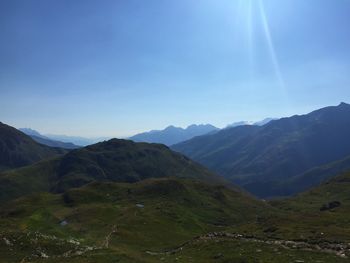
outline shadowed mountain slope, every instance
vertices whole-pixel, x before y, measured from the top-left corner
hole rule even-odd
[[[349,156],[341,160],[323,165],[319,167],[313,168],[300,175],[291,178],[275,187],[279,187],[281,192],[280,196],[285,196],[294,194],[298,192],[302,192],[307,190],[322,183],[323,183],[336,175],[343,173],[350,170],[350,156]]]
[[[275,120],[261,127],[255,126],[244,126],[223,130],[215,134],[197,137],[185,142],[172,146],[173,149],[186,155],[243,187],[258,196],[265,197],[278,195],[273,186],[303,173],[312,168],[342,159],[350,154],[350,142],[349,138],[350,130],[350,104],[342,103],[338,106],[328,107],[303,115]]]
[[[284,209],[289,209],[297,211],[310,212],[310,211],[317,212],[324,212],[331,211],[335,212],[337,211],[342,212],[347,215],[348,220],[350,220],[350,198],[349,200],[350,192],[350,168],[348,171],[344,172],[339,175],[335,176],[318,186],[313,188],[308,191],[301,193],[294,197],[275,201],[271,201],[271,203]],[[331,202],[334,202],[334,206],[332,206]],[[341,223],[341,221],[333,221],[336,222]]]
[[[328,262],[346,262],[347,248],[350,233],[347,229],[348,224],[347,185],[342,188],[335,187],[320,191],[315,197],[302,198],[271,202],[259,201],[231,186],[223,186],[226,182],[217,177],[198,164],[160,144],[135,143],[131,141],[115,139],[72,151],[63,156],[40,162],[30,166],[0,174],[0,199],[5,202],[0,203],[0,230],[1,234],[0,251],[1,259],[5,262],[15,262],[23,260],[34,262],[86,262],[87,258],[90,262],[157,262],[165,260],[172,262],[213,262],[256,262],[260,259],[267,262],[287,262],[304,261],[317,262],[322,259]],[[341,193],[338,197],[332,193]]]
[[[41,160],[59,155],[67,152],[66,150],[58,148],[54,148],[43,145],[36,142],[29,136],[14,128],[0,122],[0,171],[24,166],[34,163]]]
[[[137,143],[125,140],[113,139],[101,143],[74,150],[61,157],[46,161],[41,162],[27,167],[6,172],[0,174],[0,195],[2,200],[6,200],[30,193],[41,191],[61,192],[74,187],[79,187],[94,181],[105,182],[135,182],[149,178],[171,177],[199,179],[203,181],[225,183],[223,178],[215,175],[200,165],[180,154],[172,151],[166,146],[159,144]]]

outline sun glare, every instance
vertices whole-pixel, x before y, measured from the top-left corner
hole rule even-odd
[[[286,84],[281,69],[270,28],[269,21],[265,8],[263,0],[241,0],[237,2],[237,13],[235,26],[240,27],[245,30],[244,35],[246,39],[247,47],[247,59],[250,75],[250,81],[255,82],[255,73],[257,64],[256,57],[258,51],[257,48],[257,34],[262,32],[263,40],[267,49],[265,51],[268,56],[273,69],[274,77],[279,88],[280,88],[284,95],[286,95]]]
[[[262,0],[258,0],[260,16],[261,21],[264,32],[265,38],[267,42],[271,59],[271,60],[273,64],[276,76],[279,84],[282,89],[285,90],[285,84],[281,71],[279,63],[274,45],[271,34],[267,16],[265,10],[264,5]]]

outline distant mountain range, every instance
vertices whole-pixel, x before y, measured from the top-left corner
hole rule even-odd
[[[52,134],[47,134],[43,135],[37,131],[30,128],[19,128],[19,130],[30,136],[35,140],[40,143],[50,146],[55,147],[59,147],[69,149],[73,149],[93,144],[110,138],[104,137],[88,138],[77,136],[58,135]]]
[[[67,151],[63,149],[50,147],[40,144],[34,141],[31,137],[12,127],[7,125],[0,122],[0,170],[6,170],[26,166],[44,159],[60,155],[66,153]]]
[[[128,138],[136,142],[160,143],[161,143],[169,146],[186,140],[187,140],[197,136],[213,132],[220,130],[213,125],[207,124],[205,125],[191,125],[184,129],[179,127],[169,126],[163,130],[153,130],[149,132],[141,133]]]
[[[252,125],[240,126],[222,130],[214,134],[200,136],[173,146],[172,149],[180,152],[197,161],[243,187],[258,196],[263,197],[279,196],[298,192],[300,188],[289,189],[284,194],[278,186],[289,180],[296,180],[310,169],[343,159],[350,155],[350,105],[342,102],[339,106],[327,107],[305,115],[289,117],[271,121],[263,126]],[[324,178],[315,176],[310,186],[317,184]]]
[[[211,134],[219,131],[220,129],[210,124],[201,125],[197,125],[193,124],[186,128],[176,127],[171,125],[162,130],[154,130],[138,134],[128,138],[136,142],[161,143],[170,146],[190,139],[195,137],[207,134]],[[263,120],[258,122],[241,121],[233,123],[229,125],[224,129],[236,127],[246,125],[255,125],[262,126],[276,119],[272,118],[267,118]]]
[[[202,125],[197,125],[193,124],[184,129],[185,128],[176,127],[171,125],[162,130],[154,130],[138,134],[128,138],[136,142],[162,143],[168,146],[182,142],[198,136],[219,131],[220,129],[210,124]],[[105,137],[87,138],[79,136],[73,136],[50,134],[46,134],[44,135],[37,131],[30,128],[19,128],[19,130],[30,136],[36,141],[42,144],[53,147],[58,147],[66,149],[74,149],[110,139],[109,137]],[[267,118],[258,122],[242,121],[230,124],[225,128],[230,128],[245,125],[257,125],[261,126],[266,124],[272,120],[275,120],[272,118]]]
[[[72,143],[79,146],[85,146],[93,144],[104,141],[110,139],[110,137],[96,137],[90,138],[78,136],[59,135],[55,134],[44,134],[51,139],[69,143]]]
[[[321,185],[291,198],[267,201],[256,199],[194,161],[162,144],[137,143],[127,140],[114,139],[70,151],[39,144],[27,135],[0,122],[0,166],[9,170],[0,172],[0,229],[2,241],[0,245],[0,258],[5,262],[36,261],[59,262],[86,262],[87,257],[92,262],[158,262],[161,256],[172,262],[182,261],[187,262],[246,262],[247,258],[253,262],[266,259],[270,262],[346,262],[350,250],[348,224],[349,220],[350,168],[349,139],[350,106],[344,103],[336,107],[329,107],[301,116],[296,116],[273,121],[263,126],[246,125],[222,130],[194,138],[180,145],[195,141],[197,149],[192,149],[192,154],[200,154],[204,161],[207,153],[211,164],[217,163],[221,170],[236,171],[227,178],[243,182],[247,177],[245,187],[255,180],[256,184],[251,188],[260,196],[281,195],[297,192],[324,181]]]
[[[48,137],[41,134],[35,130],[28,128],[20,128],[19,130],[28,135],[37,142],[51,147],[57,147],[67,149],[75,149],[81,147],[72,143],[59,141],[51,139]]]

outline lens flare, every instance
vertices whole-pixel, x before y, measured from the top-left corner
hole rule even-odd
[[[277,79],[280,86],[285,92],[286,90],[285,82],[283,78],[278,60],[273,42],[268,21],[263,2],[262,0],[258,0],[259,8],[260,15],[265,37],[266,39],[269,51],[273,65]]]
[[[248,44],[248,56],[249,62],[248,60],[250,79],[253,80],[254,76],[254,71],[255,66],[254,57],[254,34],[253,15],[253,5],[252,0],[248,0],[248,5],[247,24],[247,28],[248,40],[247,38]]]

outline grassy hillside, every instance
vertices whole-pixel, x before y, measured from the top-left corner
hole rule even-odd
[[[313,241],[326,240],[329,242],[337,242],[341,241],[345,243],[350,242],[350,231],[348,227],[350,223],[350,171],[345,174],[335,177],[319,186],[308,191],[291,198],[272,201],[269,203],[281,212],[273,218],[266,218],[262,220],[262,224],[273,226],[273,230],[270,234],[280,238],[289,238]]]
[[[44,159],[59,155],[67,152],[68,151],[58,148],[54,148],[43,145],[36,142],[30,137],[16,129],[0,122],[0,171],[16,168],[28,165]]]
[[[276,209],[264,202],[256,200],[240,192],[220,186],[216,186],[193,179],[165,178],[143,180],[136,183],[92,183],[83,187],[69,190],[62,194],[54,194],[44,193],[18,199],[0,207],[0,255],[2,262],[76,262],[231,262],[264,262],[268,263],[289,262],[348,262],[347,258],[338,254],[338,250],[318,250],[313,243],[296,243],[278,237],[271,226],[267,228],[273,218],[287,219],[291,213]],[[294,227],[304,223],[299,220]],[[269,223],[263,222],[269,218]]]
[[[311,169],[300,175],[296,176],[281,184],[281,188],[286,190],[287,194],[293,194],[296,192],[302,192],[307,190],[315,186],[328,180],[336,175],[343,173],[350,170],[350,155],[344,159]]]
[[[212,231],[220,231],[229,226],[236,226],[255,220],[257,214],[269,213],[270,207],[265,204],[239,192],[220,186],[216,186],[195,180],[172,178],[161,179],[150,179],[135,183],[93,183],[81,188],[70,190],[63,194],[37,194],[13,201],[1,207],[0,220],[0,235],[12,244],[13,250],[6,250],[9,245],[4,242],[0,242],[0,251],[1,259],[7,262],[19,261],[25,257],[30,261],[40,258],[43,253],[51,258],[55,255],[62,259],[63,255],[70,250],[83,250],[88,246],[92,248],[92,252],[100,254],[117,254],[117,258],[134,258],[141,262],[148,257],[151,263],[153,258],[144,251],[160,251],[177,246],[197,236]],[[81,245],[75,245],[68,240],[77,240]]]
[[[45,161],[23,168],[5,172],[0,175],[0,198],[2,201],[7,200],[31,193],[38,192],[62,192],[73,187],[79,187],[94,181],[107,182],[136,182],[145,179],[150,178],[171,177],[200,179],[205,181],[222,182],[224,180],[213,174],[201,166],[180,154],[173,152],[165,146],[158,144],[136,143],[125,140],[112,139],[112,140],[100,143],[83,148],[74,150],[61,157]]]
[[[2,198],[13,195],[11,188],[26,196],[0,204],[0,257],[3,262],[125,262],[273,262],[348,262],[350,237],[348,226],[350,222],[350,205],[349,196],[350,173],[337,177],[315,189],[294,198],[270,202],[260,201],[238,190],[218,184],[217,178],[203,168],[180,155],[172,152],[166,146],[155,144],[135,143],[123,140],[112,140],[73,151],[65,156],[2,174],[1,189]],[[57,191],[61,178],[75,179],[77,173],[77,179],[88,178],[92,181],[83,181],[84,185],[65,184],[61,194]],[[117,177],[121,166],[123,170],[123,177]],[[148,165],[149,171],[142,165]]]
[[[230,185],[198,164],[160,144],[135,143],[131,141],[115,139],[75,150],[64,155],[0,174],[0,262],[164,262],[264,262],[268,263],[291,262],[349,262],[350,250],[350,232],[348,226],[350,222],[350,172],[336,177],[316,188],[292,198],[267,202],[256,199]],[[335,172],[347,169],[348,158],[319,168],[316,173],[328,178]],[[249,130],[252,137],[257,130],[254,126],[242,126],[241,130]],[[312,180],[315,173],[311,170],[302,175]]]
[[[350,105],[343,103],[338,106],[324,108],[305,115],[279,119],[271,122],[261,127],[255,126],[242,126],[224,130],[215,134],[198,137],[174,146],[172,148],[190,157],[234,182],[260,197],[268,197],[280,195],[279,188],[275,186],[281,182],[302,174],[310,169],[345,158],[350,155],[350,141],[347,137],[350,133]],[[316,184],[322,181],[322,176],[319,180],[312,181]],[[299,189],[291,189],[293,193]]]
[[[306,192],[300,194],[292,198],[287,199],[283,199],[280,201],[272,201],[273,204],[278,206],[285,210],[286,209],[301,212],[324,212],[319,209],[323,206],[321,205],[327,204],[333,201],[337,201],[341,203],[339,206],[334,209],[324,210],[335,214],[343,212],[347,212],[346,210],[350,208],[350,200],[349,196],[350,190],[350,172],[346,172],[342,174],[331,179],[317,187],[314,188]],[[350,213],[349,218],[350,220]]]

